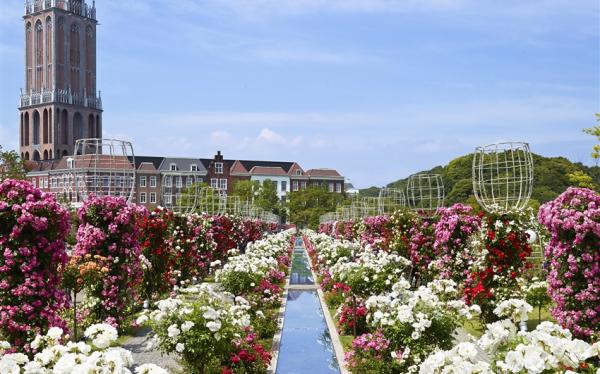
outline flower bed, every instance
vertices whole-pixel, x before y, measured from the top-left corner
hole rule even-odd
[[[35,335],[47,330],[51,326],[65,327],[65,323],[59,316],[60,309],[68,306],[66,294],[60,289],[61,275],[59,269],[66,264],[68,259],[65,249],[65,239],[69,229],[69,219],[68,212],[56,202],[52,195],[43,193],[28,182],[7,179],[0,183],[0,247],[2,251],[0,258],[0,335],[14,345],[14,349],[29,349],[26,345]]]

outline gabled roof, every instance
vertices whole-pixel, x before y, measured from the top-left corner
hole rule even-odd
[[[306,174],[310,176],[311,177],[319,177],[323,178],[332,177],[342,177],[337,171],[333,169],[328,169],[322,168],[320,169],[310,169],[306,171]]]
[[[250,170],[250,174],[253,175],[275,176],[287,176],[287,174],[285,170],[280,167],[271,167],[259,166],[255,166]]]
[[[248,175],[249,173],[248,171],[239,160],[236,160],[231,167],[230,172],[233,175]]]
[[[165,157],[160,165],[159,170],[164,171],[171,171],[170,166],[171,164],[175,164],[177,167],[177,171],[184,172],[191,172],[191,165],[197,164],[198,172],[202,172],[206,173],[206,168],[200,159],[192,158]]]

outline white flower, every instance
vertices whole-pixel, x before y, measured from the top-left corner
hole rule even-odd
[[[181,329],[183,332],[187,332],[188,331],[195,325],[194,322],[190,321],[186,321],[181,325]]]
[[[56,341],[60,339],[61,338],[63,334],[63,330],[61,328],[57,327],[51,327],[48,331],[46,335]]]
[[[175,348],[175,349],[178,353],[182,353],[184,351],[185,347],[186,346],[182,343],[178,343]]]
[[[172,338],[176,338],[180,333],[180,331],[176,324],[171,324],[167,329],[168,337],[174,339]]]
[[[214,320],[216,321],[211,321],[206,324],[206,326],[212,333],[219,331],[222,325],[220,320]]]
[[[218,314],[213,308],[209,307],[208,308],[203,314],[203,317],[206,319],[210,320],[214,320],[218,318]]]
[[[136,324],[141,325],[145,324],[148,320],[148,316],[144,315],[140,315],[136,320]]]
[[[169,374],[168,371],[154,364],[144,364],[140,366],[138,366],[135,370],[135,374]]]
[[[84,333],[84,336],[92,340],[92,344],[98,348],[101,349],[107,348],[110,344],[118,339],[118,333],[116,329],[112,326],[107,324],[96,324],[87,328]]]

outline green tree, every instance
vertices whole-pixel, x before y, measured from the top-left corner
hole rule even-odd
[[[569,180],[573,186],[578,187],[593,189],[593,190],[597,189],[597,185],[594,182],[593,178],[584,172],[579,170],[569,174],[568,175]]]
[[[596,137],[597,140],[599,144],[593,146],[591,155],[594,160],[596,161],[596,166],[600,160],[600,125],[596,125],[596,126],[590,128],[584,129],[584,132],[592,136]],[[595,115],[596,115],[597,122],[600,122],[600,113],[596,113]]]
[[[320,216],[328,212],[335,211],[338,205],[342,204],[346,200],[344,196],[338,193],[328,192],[325,187],[318,187],[314,186],[304,190],[292,192],[288,203],[288,207],[291,221],[300,227],[309,227],[315,230],[318,226]]]
[[[17,152],[13,150],[9,151],[4,151],[0,144],[0,180],[9,179],[25,179],[27,171],[26,165],[24,161],[20,157]]]
[[[242,202],[249,202],[253,201],[255,197],[259,192],[261,188],[260,181],[242,180],[237,182],[234,186],[233,190],[233,194],[239,196]]]

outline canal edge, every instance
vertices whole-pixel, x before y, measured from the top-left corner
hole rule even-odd
[[[286,278],[286,282],[283,294],[282,295],[282,303],[279,310],[278,317],[278,329],[276,334],[274,335],[271,349],[272,355],[271,361],[267,371],[268,374],[275,374],[276,372],[282,335],[285,316],[285,310],[287,303],[288,294],[290,286],[291,268],[291,262],[289,271],[290,270]],[[293,253],[294,245],[292,245],[292,256],[289,261],[293,261]]]
[[[324,294],[319,284],[311,262],[307,252],[305,243],[303,241],[303,249],[309,259],[309,264],[312,275],[315,282],[317,293],[325,319],[328,328],[330,333],[331,340],[336,356],[341,374],[350,374],[350,373],[346,366],[344,358],[344,350],[336,327],[324,298]]]

